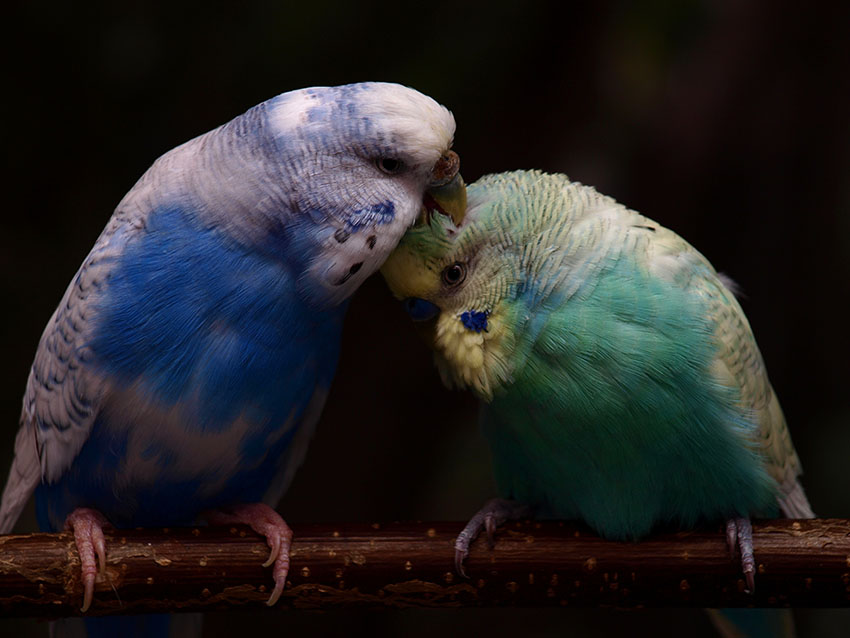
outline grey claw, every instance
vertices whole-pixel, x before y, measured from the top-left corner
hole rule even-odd
[[[457,549],[455,551],[455,567],[458,574],[463,578],[469,578],[464,567],[464,563],[466,556],[467,558],[468,553]]]
[[[752,594],[754,591],[754,582],[755,564],[753,548],[752,527],[750,520],[744,517],[727,520],[726,530],[727,543],[733,558],[738,550],[740,553],[742,570],[745,576],[746,584],[746,592]]]
[[[488,545],[491,550],[495,547],[495,532],[497,525],[494,518],[493,514],[488,514],[484,520],[484,524],[486,532]]]
[[[455,545],[455,567],[457,572],[464,578],[469,578],[464,567],[464,562],[469,553],[469,547],[471,543],[480,531],[480,525],[473,519],[456,538]]]
[[[728,550],[733,557],[736,555],[737,549],[737,526],[734,519],[731,519],[726,522],[726,541]]]
[[[473,516],[458,536],[455,543],[455,568],[462,577],[469,578],[464,568],[464,562],[469,554],[469,547],[482,530],[486,530],[489,548],[493,550],[495,543],[495,530],[507,520],[521,517],[529,513],[528,507],[518,503],[501,499],[491,499]]]
[[[745,575],[747,586],[746,592],[752,594],[754,593],[754,571],[746,571]]]

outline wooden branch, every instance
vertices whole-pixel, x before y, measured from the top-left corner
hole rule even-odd
[[[467,563],[470,579],[460,578],[453,569],[453,543],[462,523],[325,524],[296,526],[288,586],[276,609],[299,608],[331,609],[339,607],[586,606],[691,606],[702,607],[769,606],[850,607],[850,521],[844,519],[762,521],[754,524],[754,545],[757,567],[755,594],[746,594],[739,563],[728,556],[723,533],[718,530],[656,535],[639,543],[604,542],[583,526],[567,523],[529,521],[508,524],[498,532],[494,551],[481,538],[475,543]],[[107,566],[105,578],[99,578],[90,615],[245,608],[263,610],[272,583],[267,569],[261,567],[269,551],[261,538],[243,527],[107,531]],[[0,612],[4,615],[52,617],[78,615],[82,599],[79,561],[71,533],[0,536]]]

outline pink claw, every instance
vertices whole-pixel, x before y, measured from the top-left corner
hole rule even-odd
[[[258,503],[234,506],[228,509],[209,512],[204,516],[213,524],[247,524],[257,533],[264,536],[271,550],[270,554],[263,567],[274,565],[272,573],[275,586],[266,605],[273,606],[278,600],[284,588],[289,568],[289,556],[293,532],[278,513],[267,505]]]
[[[107,519],[97,511],[89,508],[77,508],[66,518],[65,529],[73,530],[77,549],[81,560],[82,578],[84,589],[84,598],[81,612],[87,612],[92,602],[97,570],[95,554],[100,565],[101,577],[105,576],[105,542],[103,532],[103,526],[109,526]]]

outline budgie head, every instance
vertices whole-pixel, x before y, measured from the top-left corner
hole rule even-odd
[[[557,239],[550,236],[554,231],[548,220],[554,215],[568,215],[567,209],[557,197],[566,178],[533,171],[487,176],[468,187],[468,207],[460,225],[444,214],[426,211],[414,228],[407,232],[382,268],[382,273],[394,295],[402,300],[408,314],[419,323],[426,339],[434,349],[438,367],[446,383],[470,388],[485,400],[509,382],[519,358],[518,326],[530,320],[527,302],[535,276],[535,270]]]
[[[160,158],[118,207],[126,209],[138,208],[140,215],[159,207],[193,211],[202,226],[218,229],[254,250],[260,250],[288,265],[305,300],[318,308],[336,304],[349,297],[365,278],[377,270],[418,214],[428,189],[460,183],[458,157],[451,149],[456,124],[450,112],[428,96],[398,84],[371,82],[332,87],[314,87],[288,92],[260,104],[226,124],[179,147]],[[450,213],[459,216],[462,208]]]

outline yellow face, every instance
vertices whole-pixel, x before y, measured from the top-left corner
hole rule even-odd
[[[518,171],[483,177],[468,187],[469,204],[459,222],[449,214],[424,213],[419,224],[408,230],[381,270],[389,285],[414,320],[420,322],[446,382],[469,387],[488,400],[502,387],[513,382],[525,366],[542,324],[535,319],[572,294],[583,273],[574,267],[587,261],[589,247],[601,242],[611,224],[604,221],[623,207],[587,188],[571,183],[566,176],[545,174],[539,171]]]
[[[504,246],[490,242],[491,236],[478,227],[476,211],[467,211],[464,221],[457,227],[445,216],[437,214],[425,215],[425,221],[408,232],[383,266],[382,273],[394,295],[401,300],[414,321],[420,322],[426,339],[434,350],[437,364],[446,383],[470,388],[487,401],[491,399],[495,390],[509,380],[508,354],[513,343],[513,336],[507,328],[513,321],[506,321],[507,304],[501,303],[509,291],[511,261],[504,256]]]
[[[382,268],[381,272],[394,295],[399,299],[417,298],[426,299],[433,299],[438,297],[440,290],[440,273],[429,266],[424,254],[409,247],[400,245],[388,258]]]

